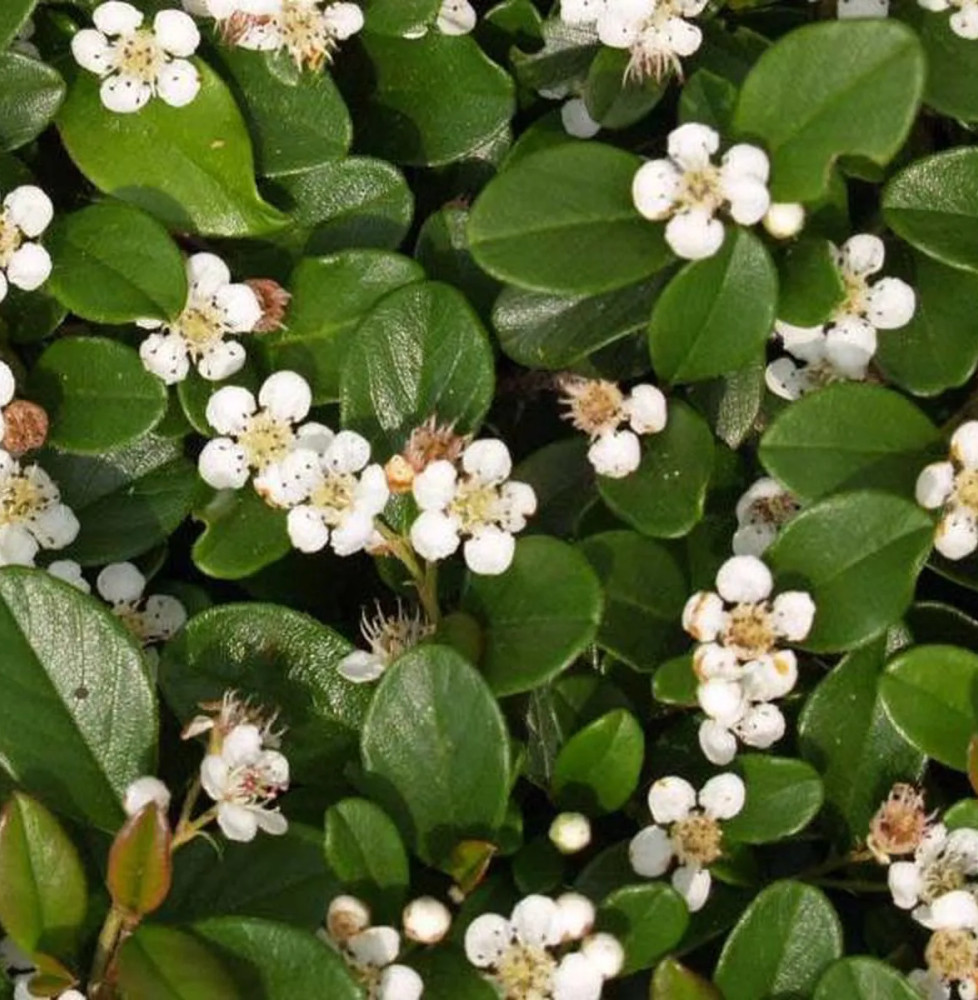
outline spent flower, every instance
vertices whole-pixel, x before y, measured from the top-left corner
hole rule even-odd
[[[361,633],[368,646],[368,650],[355,650],[344,657],[337,666],[337,670],[344,678],[353,683],[369,683],[380,678],[393,661],[434,633],[434,626],[428,622],[419,608],[409,613],[399,600],[396,612],[389,615],[384,613],[378,603],[372,616],[364,610],[361,615]]]

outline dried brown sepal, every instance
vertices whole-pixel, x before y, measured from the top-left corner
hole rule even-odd
[[[262,317],[254,328],[254,332],[261,333],[278,330],[283,327],[285,315],[292,296],[286,289],[273,279],[263,278],[251,278],[244,282],[255,293],[262,310]]]
[[[1,443],[3,449],[13,456],[18,457],[28,452],[41,448],[45,443],[49,428],[49,420],[46,411],[39,405],[27,400],[14,400],[5,407],[3,413],[5,432]]]
[[[912,854],[923,840],[930,823],[930,818],[926,813],[923,793],[913,785],[897,782],[872,818],[867,839],[867,847],[881,863],[888,864],[890,857]]]

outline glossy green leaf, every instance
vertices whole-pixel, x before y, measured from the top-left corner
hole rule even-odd
[[[746,788],[746,801],[742,811],[723,825],[724,837],[732,843],[768,843],[784,839],[804,829],[820,809],[823,799],[822,782],[814,768],[800,760],[749,753],[736,757],[736,769],[744,781]]]
[[[738,449],[757,428],[762,404],[766,395],[765,376],[765,352],[759,352],[746,365],[717,379],[692,386],[690,390],[691,401],[705,414],[717,437],[732,449]]]
[[[634,124],[646,116],[662,98],[668,86],[668,79],[658,80],[654,75],[643,78],[628,73],[631,54],[627,49],[617,49],[602,47],[590,66],[582,95],[591,118],[607,129],[622,129]]]
[[[434,948],[423,949],[412,956],[411,964],[423,978],[425,1000],[497,1000],[497,991],[473,966],[461,950],[444,945]]]
[[[351,250],[327,257],[302,260],[293,272],[289,284],[292,297],[282,330],[263,335],[258,343],[269,370],[299,370],[311,384],[315,404],[339,399],[342,366],[359,324],[372,307],[391,291],[424,278],[424,271],[409,258],[378,250]]]
[[[844,283],[835,259],[835,251],[829,240],[809,238],[802,240],[787,250],[779,265],[780,288],[776,314],[780,320],[793,325],[805,327],[818,325],[828,320],[834,308],[842,302],[845,296]],[[888,332],[880,341],[885,342],[889,336]]]
[[[898,654],[888,665],[880,683],[880,694],[889,716],[900,733],[922,753],[960,771],[966,771],[968,743],[976,729],[974,700],[978,685],[978,655],[966,649],[944,645],[914,646]]]
[[[282,558],[292,547],[287,533],[285,513],[267,505],[249,485],[237,491],[227,490],[216,492],[207,505],[195,512],[206,528],[194,544],[192,552],[194,563],[206,575],[220,579],[240,579],[251,575]]]
[[[329,807],[325,819],[325,855],[329,868],[345,892],[365,901],[370,907],[375,923],[397,922],[406,897],[409,884],[408,858],[397,827],[381,808],[366,799],[349,797]]]
[[[512,566],[501,576],[469,575],[462,606],[482,624],[484,649],[480,668],[494,694],[506,695],[529,690],[546,682],[571,664],[594,639],[601,618],[602,596],[600,583],[587,560],[571,546],[554,538],[538,536],[518,540]]]
[[[601,50],[600,44],[591,26],[586,24],[566,24],[559,18],[549,18],[540,26],[544,45],[537,51],[528,53],[518,50],[512,52],[511,57],[516,78],[521,85],[537,91],[546,90],[565,92],[584,85],[592,61]]]
[[[428,26],[432,23],[440,7],[440,0],[366,0],[363,4],[367,29],[372,32],[400,37]]]
[[[51,123],[65,97],[65,84],[59,73],[51,67],[26,55],[0,51],[0,150],[12,150],[23,146],[35,139]]]
[[[16,792],[0,813],[0,919],[6,932],[21,951],[29,954],[40,952],[63,958],[71,958],[87,911],[87,881],[78,852],[54,816],[38,801]]]
[[[172,876],[172,838],[166,815],[155,802],[151,802],[137,813],[129,818],[117,835],[110,850],[106,881],[114,907],[137,920],[159,908],[169,892]]]
[[[759,57],[742,85],[734,126],[741,135],[763,141],[772,162],[771,192],[774,202],[809,201],[827,193],[831,166],[840,155],[861,156],[883,167],[896,154],[910,131],[923,91],[926,67],[924,54],[913,32],[895,21],[862,20],[845,22],[822,22],[789,32]]]
[[[674,554],[660,543],[630,531],[615,531],[591,535],[579,547],[598,575],[605,593],[605,608],[596,642],[603,648],[640,670],[649,670],[687,646],[688,641],[679,624],[689,591],[685,574]]]
[[[668,660],[656,669],[653,679],[652,689],[655,700],[661,703],[692,707],[696,707],[698,703],[696,693],[699,682],[693,669],[691,655],[687,653]]]
[[[644,756],[644,738],[641,727],[633,715],[627,711],[619,709],[602,716],[578,732],[564,744],[557,756],[552,783],[554,797],[561,807],[591,814],[616,811],[624,805],[636,789]]]
[[[616,515],[644,534],[661,538],[678,537],[688,533],[702,516],[706,491],[713,467],[713,439],[706,422],[687,405],[673,399],[669,401],[667,426],[662,432],[642,438],[642,461],[636,472],[620,480],[598,476],[598,485],[602,498]]]
[[[410,651],[389,668],[376,690],[360,735],[363,764],[379,798],[419,857],[430,864],[444,865],[456,843],[466,838],[492,838],[502,825],[508,800],[510,768],[509,740],[502,714],[485,680],[458,654],[450,649],[431,645]]]
[[[810,995],[822,973],[842,952],[842,932],[835,910],[823,893],[813,887],[790,881],[781,881],[769,886],[758,895],[743,914],[726,941],[716,971],[715,980],[726,1000],[772,1000],[781,997]]]
[[[287,220],[259,196],[255,183],[251,145],[240,111],[225,84],[202,61],[195,62],[203,83],[197,97],[187,107],[175,108],[155,99],[137,114],[119,115],[104,109],[99,98],[99,79],[93,74],[79,71],[56,121],[65,147],[83,174],[102,191],[139,206],[173,228],[209,235],[237,237],[267,233],[282,228]]]
[[[598,928],[613,934],[625,948],[625,963],[621,975],[626,975],[652,967],[664,955],[673,950],[683,937],[689,921],[689,912],[681,896],[671,887],[660,882],[641,885],[629,885],[616,890],[604,899],[598,914]]]
[[[848,1000],[919,1000],[919,994],[905,976],[891,966],[872,958],[859,956],[841,959],[829,967],[819,980],[812,1000],[837,1000],[843,996]]]
[[[300,780],[336,780],[340,762],[352,754],[371,692],[346,681],[336,670],[338,662],[352,649],[347,641],[326,626],[305,615],[278,605],[254,603],[226,604],[197,614],[166,648],[159,669],[160,684],[170,705],[184,723],[197,713],[200,702],[218,700],[226,690],[236,690],[251,696],[269,710],[280,709],[279,723],[287,728],[287,752],[294,775]]]
[[[470,305],[453,287],[433,282],[419,282],[401,288],[384,297],[363,319],[348,350],[341,378],[341,408],[343,424],[367,437],[382,453],[400,450],[412,430],[434,414],[442,423],[454,423],[459,432],[475,431],[488,409],[494,390],[494,361],[486,332]]]
[[[805,509],[785,527],[765,556],[783,588],[809,590],[816,605],[815,626],[803,645],[814,651],[843,651],[879,635],[885,628],[896,622],[911,602],[916,579],[930,551],[933,529],[929,516],[912,501],[881,493],[862,491],[833,496]]]
[[[82,318],[101,323],[128,323],[142,318],[171,319],[183,310],[187,296],[187,283],[183,256],[162,225],[150,216],[131,206],[105,201],[55,219],[44,240],[53,258],[53,270],[47,288],[69,310]]]
[[[538,507],[527,528],[529,532],[568,536],[575,534],[578,520],[585,510],[597,497],[594,482],[594,471],[587,459],[588,442],[584,436],[576,436],[551,443],[533,453],[517,465],[512,476],[515,480],[528,483],[535,491]]]
[[[681,965],[675,959],[667,958],[657,966],[651,984],[650,1000],[721,1000],[719,993],[713,985],[690,970]]]
[[[33,368],[28,385],[28,394],[45,408],[50,419],[48,444],[66,451],[82,454],[97,454],[129,444],[152,429],[163,417],[167,404],[166,388],[160,380],[146,371],[136,351],[126,345],[105,338],[73,337],[57,341],[47,348]]]
[[[682,123],[693,122],[705,124],[722,133],[728,131],[733,117],[738,95],[737,87],[729,80],[706,69],[699,69],[690,76],[683,87],[680,96],[678,110],[679,118]]]
[[[473,206],[468,230],[472,253],[483,268],[502,281],[540,292],[592,295],[635,284],[665,266],[671,258],[663,239],[663,227],[643,219],[634,208],[631,195],[632,178],[642,162],[635,155],[606,145],[581,142],[537,152],[518,161],[489,183]]]
[[[37,0],[7,0],[2,11],[0,11],[0,49],[6,49],[29,17]]]
[[[6,771],[26,790],[56,805],[61,813],[113,832],[124,818],[120,802],[128,784],[140,775],[154,773],[157,721],[155,698],[139,646],[125,627],[104,606],[42,571],[10,567],[0,570],[0,683],[5,693],[0,702],[0,758]]]
[[[802,497],[817,497],[848,489],[870,487],[911,494],[918,474],[937,443],[938,433],[931,421],[912,403],[897,392],[875,385],[843,382],[808,395],[782,411],[763,436],[759,454],[764,467],[786,487]]]

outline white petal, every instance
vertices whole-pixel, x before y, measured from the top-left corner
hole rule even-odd
[[[237,373],[244,366],[246,359],[246,352],[242,345],[235,341],[228,340],[220,342],[203,354],[197,364],[197,370],[204,379],[210,381],[221,381]]]
[[[641,462],[641,449],[639,440],[632,431],[626,429],[609,431],[600,435],[590,446],[587,455],[589,462],[599,475],[614,479],[624,478],[637,470]]]
[[[765,383],[768,389],[776,396],[791,401],[797,400],[817,386],[805,368],[797,366],[790,358],[784,357],[776,360],[767,366],[765,373]]]
[[[375,464],[363,469],[355,494],[354,505],[357,512],[373,515],[380,514],[386,506],[390,496],[390,492],[386,475],[382,466]]]
[[[770,571],[761,560],[751,556],[734,556],[724,563],[717,574],[717,589],[724,600],[734,604],[743,602],[752,604],[767,599],[774,584]]]
[[[190,289],[190,299],[198,301],[209,300],[216,296],[220,289],[231,282],[231,273],[225,262],[215,254],[204,252],[193,255],[187,259],[186,266],[187,278]]]
[[[922,907],[914,912],[914,918],[924,926],[932,930],[947,929],[966,929],[978,930],[978,904],[971,892],[964,890],[956,890],[944,894],[932,902],[929,907]]]
[[[582,954],[586,957],[591,965],[597,969],[603,979],[609,979],[618,975],[623,968],[625,956],[624,949],[618,940],[609,933],[598,933],[590,936],[583,942],[581,949]]]
[[[256,836],[258,829],[258,820],[255,809],[228,802],[221,802],[218,807],[218,823],[221,830],[228,839],[237,842],[250,842]]]
[[[705,783],[698,796],[699,802],[708,815],[716,819],[723,820],[731,819],[742,811],[746,797],[746,788],[742,779],[737,774],[725,773],[713,777]]]
[[[53,218],[54,210],[51,200],[43,190],[33,185],[24,185],[13,190],[3,199],[3,206],[10,220],[29,238],[34,238],[42,234]]]
[[[458,521],[435,510],[425,510],[413,523],[410,530],[411,543],[416,552],[428,561],[438,561],[451,555],[458,549],[460,542]]]
[[[312,421],[302,424],[296,431],[297,442],[296,446],[305,449],[309,449],[321,456],[325,454],[335,438],[334,432],[324,425]]]
[[[337,666],[337,670],[346,680],[357,684],[373,682],[382,676],[386,668],[384,659],[372,653],[361,650],[356,650],[343,658]]]
[[[797,642],[806,638],[811,629],[816,609],[814,602],[808,592],[794,591],[786,591],[775,598],[772,608],[774,624],[778,634],[793,642]]]
[[[743,718],[735,725],[736,733],[746,745],[759,749],[766,749],[782,738],[786,728],[784,717],[779,709],[774,704],[759,704],[749,708]]]
[[[512,911],[511,922],[517,940],[524,944],[534,947],[544,947],[559,943],[562,935],[562,923],[560,909],[552,899],[541,895],[530,895],[521,900]]]
[[[765,185],[769,177],[770,169],[769,158],[763,150],[756,146],[748,144],[738,144],[733,146],[723,155],[722,162],[721,175],[726,178],[745,177],[752,177]]]
[[[289,511],[287,518],[287,528],[290,539],[294,547],[300,551],[307,553],[319,552],[329,541],[330,531],[321,514],[316,508],[309,506],[298,506]]]
[[[942,507],[953,492],[955,475],[953,464],[945,461],[930,464],[921,471],[917,479],[915,489],[916,502],[927,509],[936,509]]]
[[[648,805],[653,818],[657,824],[667,825],[686,818],[696,803],[697,798],[695,790],[691,784],[681,777],[670,776],[662,778],[653,783],[648,794]]]
[[[783,650],[771,655],[761,656],[745,665],[743,684],[745,694],[751,701],[770,701],[784,696],[792,690],[797,682],[798,675],[796,655],[790,650]]]
[[[413,495],[421,511],[439,511],[448,506],[456,493],[457,472],[453,464],[445,460],[438,460],[431,464],[415,477],[412,486]]]
[[[0,526],[0,566],[13,565],[32,566],[39,547],[37,542],[23,526],[15,524]]]
[[[636,209],[643,217],[655,221],[665,220],[673,211],[680,187],[680,175],[671,161],[666,159],[656,159],[643,164],[635,174],[632,184],[632,198]]]
[[[61,503],[55,503],[45,509],[33,518],[29,529],[43,548],[52,549],[64,548],[76,539],[80,529],[80,525],[73,511],[67,506]]]
[[[560,18],[564,23],[573,24],[581,24],[595,21],[604,7],[604,0],[561,0],[560,7]]]
[[[588,897],[576,892],[567,892],[558,897],[556,902],[560,912],[562,940],[579,940],[589,933],[593,927],[596,917],[595,907]],[[550,829],[550,840],[564,853],[576,853],[590,842],[590,823],[583,814],[565,813],[559,815]],[[560,827],[555,837],[554,828],[562,820]],[[574,846],[575,850],[568,850],[562,845]],[[581,834],[586,833],[586,840]],[[583,846],[577,847],[583,841]]]
[[[957,857],[961,870],[969,876],[978,873],[978,830],[962,827],[950,832],[947,839],[947,851]]]
[[[685,900],[690,913],[698,912],[705,904],[709,895],[712,879],[709,871],[705,869],[697,869],[690,866],[683,866],[676,869],[671,878],[673,887]]]
[[[961,38],[972,40],[978,39],[978,9],[969,4],[951,15],[949,20],[952,31]]]
[[[599,14],[595,25],[599,39],[602,44],[614,48],[631,48],[638,40],[642,25],[642,20],[636,17],[633,10],[627,9],[633,5],[623,4],[608,5],[604,11]]]
[[[916,296],[912,287],[900,279],[891,277],[886,277],[875,283],[869,290],[867,297],[867,318],[877,329],[895,329],[906,325],[913,317],[916,306]]]
[[[798,327],[779,320],[775,322],[775,332],[781,339],[785,350],[795,358],[809,362],[820,362],[825,356],[825,332],[823,326],[809,327]]]
[[[171,793],[165,784],[157,778],[152,776],[145,776],[137,779],[127,786],[124,797],[124,810],[128,816],[133,816],[154,801],[162,812],[168,810],[171,799]]]
[[[512,470],[512,462],[508,448],[502,441],[491,439],[483,439],[472,443],[465,450],[462,456],[462,466],[465,472],[473,476],[485,484],[499,484],[508,478]]]
[[[744,693],[741,684],[737,681],[714,678],[701,683],[697,689],[697,699],[701,708],[708,717],[728,727],[739,721],[743,717],[745,709]]]
[[[331,4],[324,9],[324,19],[332,35],[339,40],[345,40],[360,31],[364,25],[364,15],[359,5],[355,3],[342,2]]]
[[[100,98],[103,105],[112,112],[125,114],[137,112],[147,104],[151,98],[153,93],[152,86],[133,77],[121,75],[114,75],[105,79],[100,88]]]
[[[658,878],[669,868],[674,854],[672,841],[666,830],[658,826],[649,826],[641,830],[629,843],[629,858],[633,869],[637,874],[650,878]]]
[[[255,399],[251,392],[243,387],[227,386],[218,390],[209,398],[205,412],[206,420],[218,433],[236,435],[243,430],[250,416],[254,414],[256,407]]]
[[[739,524],[749,523],[759,516],[755,509],[759,501],[767,501],[790,496],[775,479],[768,477],[762,477],[754,482],[742,495],[738,500],[735,511]]]
[[[583,99],[579,98],[572,98],[563,104],[560,111],[563,127],[568,134],[576,138],[585,139],[593,138],[601,129],[601,125],[592,118],[588,112],[587,107]]]
[[[79,564],[73,560],[58,560],[49,564],[47,568],[49,573],[74,587],[84,593],[91,593],[91,587],[85,579]]]
[[[667,223],[665,234],[666,241],[675,254],[683,259],[694,260],[704,259],[713,256],[722,246],[724,239],[724,225],[704,209],[693,209],[678,213]]]
[[[511,565],[515,552],[515,541],[513,535],[494,525],[489,525],[480,529],[464,545],[464,558],[469,569],[474,573],[481,575],[498,575],[504,573]]]
[[[8,292],[8,284],[4,272],[0,269],[0,303],[4,300]]]
[[[346,946],[357,963],[383,969],[396,959],[400,949],[400,936],[394,928],[386,926],[374,926],[352,937],[346,942]]]
[[[436,23],[439,30],[442,34],[453,36],[468,34],[475,28],[477,21],[477,13],[468,0],[444,0],[440,9]]]
[[[206,754],[200,763],[200,778],[203,789],[212,800],[219,801],[223,798],[228,787],[229,779],[229,774],[227,765],[220,754]]]
[[[573,952],[563,957],[553,974],[552,996],[554,1000],[599,1000],[604,981],[598,968],[582,952]]]
[[[143,616],[144,627],[156,641],[167,641],[171,638],[183,627],[187,619],[187,612],[183,605],[177,598],[163,594],[157,594],[149,597],[146,601]]]
[[[698,591],[688,599],[682,613],[682,626],[693,638],[701,642],[712,642],[725,626],[725,615],[723,602],[718,594],[706,591]]]
[[[719,135],[713,128],[697,123],[686,123],[673,130],[668,137],[668,156],[681,165],[684,170],[698,170],[708,165],[711,157],[719,149]]]
[[[156,87],[159,97],[169,106],[180,108],[190,104],[196,97],[200,90],[201,82],[199,72],[191,62],[183,59],[176,59],[167,64],[159,73],[156,80]]]
[[[96,28],[108,35],[117,35],[132,32],[143,23],[143,14],[131,4],[114,0],[109,0],[95,8],[92,17]]]
[[[677,17],[672,17],[667,21],[663,31],[667,48],[676,55],[682,57],[690,57],[698,51],[702,43],[703,38],[702,31],[697,26]]]
[[[537,511],[537,499],[536,494],[532,487],[528,484],[517,481],[506,481],[500,488],[500,502],[497,516],[501,528],[506,531],[512,533],[520,531],[526,527],[527,519]]]
[[[277,836],[284,835],[288,829],[288,822],[285,816],[279,811],[261,807],[254,807],[253,814],[259,828],[266,833]]]
[[[736,738],[730,730],[714,720],[706,719],[700,726],[698,732],[698,740],[702,751],[708,760],[715,765],[724,766],[729,763],[735,758],[737,750],[737,743]]]
[[[243,449],[227,438],[218,438],[207,443],[201,452],[198,461],[198,469],[202,479],[215,489],[239,489],[247,482],[249,474],[247,457]]]
[[[214,303],[224,316],[224,321],[232,333],[250,333],[255,327],[262,316],[262,309],[257,295],[246,285],[222,285],[214,294]]]
[[[405,965],[393,964],[384,969],[381,975],[377,1000],[420,1000],[424,990],[424,983],[420,975],[413,969]]]
[[[145,368],[169,385],[182,381],[186,378],[190,368],[190,363],[185,341],[179,335],[153,333],[140,344],[139,354]]]
[[[262,739],[261,732],[256,725],[249,723],[244,723],[235,726],[225,738],[221,747],[221,757],[229,769],[253,765],[257,763],[262,753]]]
[[[770,195],[764,183],[752,177],[737,177],[721,179],[721,189],[729,204],[729,212],[732,218],[740,224],[749,226],[761,221],[767,212],[770,204]]]
[[[103,34],[98,30],[87,28],[77,32],[71,39],[71,51],[77,63],[83,68],[100,76],[107,74],[112,68],[114,63],[112,46]]]
[[[656,387],[645,383],[633,387],[623,405],[623,409],[633,430],[638,434],[649,434],[662,432],[667,423],[667,405],[666,396]]]
[[[778,527],[772,523],[760,521],[740,526],[734,534],[731,546],[735,555],[749,555],[758,557],[762,556],[778,535]]]
[[[47,250],[38,244],[29,242],[23,244],[15,251],[6,267],[6,277],[11,284],[25,291],[32,291],[40,287],[49,277],[52,267],[51,259]]]
[[[512,934],[512,927],[508,920],[496,914],[483,914],[472,921],[466,930],[464,941],[465,953],[470,963],[481,969],[495,964],[510,945]]]
[[[168,8],[157,13],[154,19],[153,28],[157,43],[171,55],[185,58],[191,56],[199,46],[201,40],[199,31],[193,19],[183,11]]]
[[[342,430],[334,437],[328,449],[324,455],[324,463],[337,473],[352,473],[359,472],[369,462],[371,451],[369,442],[362,436],[352,431]]]
[[[370,544],[374,533],[373,516],[362,512],[354,512],[347,515],[337,527],[333,529],[331,542],[333,550],[337,555],[344,557],[352,555],[362,550]]]
[[[147,582],[144,576],[134,564],[126,562],[107,565],[99,574],[96,581],[96,589],[100,596],[110,603],[130,603],[140,600]]]
[[[0,361],[0,407],[6,406],[10,402],[14,395],[16,386],[15,379],[12,369],[4,362]]]
[[[844,316],[838,318],[826,332],[825,353],[827,359],[837,370],[848,378],[860,379],[864,377],[869,362],[875,353],[877,345],[876,329],[867,321],[857,316]]]
[[[966,422],[958,427],[950,439],[950,455],[963,466],[969,469],[978,468],[978,421],[971,420]]]
[[[739,680],[743,672],[741,664],[733,650],[717,643],[706,643],[700,645],[694,650],[692,662],[694,671],[697,677],[704,682],[714,679],[727,680]],[[725,614],[722,620],[726,621]]]
[[[260,390],[258,398],[259,404],[280,420],[297,423],[307,415],[311,406],[312,398],[311,389],[307,381],[300,375],[291,371],[278,371],[265,380]]]
[[[947,512],[938,525],[934,542],[935,547],[942,555],[951,560],[957,560],[971,554],[978,546],[978,529],[974,515],[963,507]]]

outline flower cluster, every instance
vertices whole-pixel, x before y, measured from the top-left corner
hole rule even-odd
[[[54,212],[51,200],[44,191],[33,185],[22,185],[10,191],[0,203],[0,302],[6,297],[10,285],[25,291],[31,291],[40,287],[49,277],[52,265],[48,252],[36,241],[44,232],[52,220]]]
[[[765,563],[751,555],[730,557],[721,567],[716,576],[716,592],[699,591],[688,600],[683,613],[683,627],[699,644],[693,653],[693,667],[698,680],[697,699],[707,717],[699,729],[700,746],[708,759],[715,764],[726,765],[736,756],[738,739],[749,746],[765,749],[780,739],[786,730],[783,716],[773,701],[791,692],[797,680],[797,662],[793,650],[778,648],[781,641],[799,642],[810,633],[816,608],[808,592],[786,591],[771,599],[774,580]]]
[[[952,436],[948,460],[930,464],[921,471],[916,482],[916,498],[918,503],[927,509],[941,511],[933,545],[942,555],[951,560],[958,560],[973,553],[978,546],[978,421],[970,421],[959,426]]]

